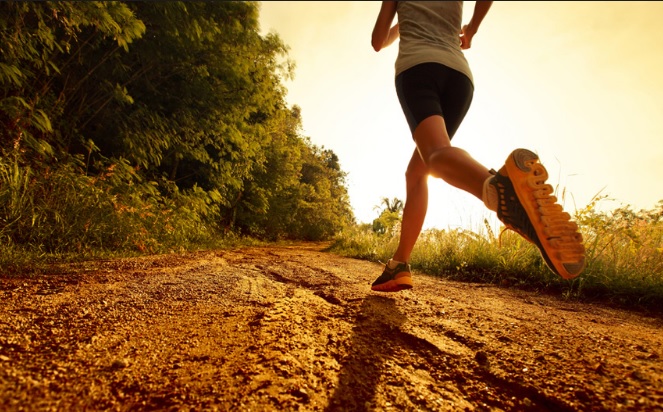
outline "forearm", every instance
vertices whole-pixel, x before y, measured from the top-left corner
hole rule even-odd
[[[473,14],[471,19],[467,26],[466,30],[470,30],[473,34],[477,32],[483,20],[487,14],[492,5],[493,1],[476,1]]]
[[[396,2],[390,1],[383,1],[379,14],[376,20],[372,35],[371,43],[375,51],[378,51],[394,42],[398,38],[399,34],[398,23],[391,27],[391,25],[396,13]]]
[[[399,38],[400,33],[399,32],[399,24],[397,23],[392,27],[391,27],[388,35],[382,46],[383,48],[388,46],[392,44],[395,40]]]

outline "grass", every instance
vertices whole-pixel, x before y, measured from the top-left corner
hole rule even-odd
[[[4,153],[0,148],[0,277],[31,277],[51,273],[53,264],[141,256],[148,254],[172,253],[262,245],[267,243],[258,239],[241,236],[219,225],[219,211],[210,194],[196,188],[181,193],[172,182],[164,180],[157,182],[145,182],[127,162],[121,160],[106,163],[97,168],[103,171],[92,176],[88,175],[85,162],[78,158],[52,164],[36,162],[27,165],[16,153]]]
[[[489,283],[522,288],[560,295],[565,298],[589,301],[601,301],[625,307],[636,307],[655,309],[663,307],[663,200],[652,210],[633,211],[629,206],[606,212],[598,212],[596,206],[604,197],[595,199],[586,208],[577,212],[573,218],[580,226],[587,252],[587,267],[580,276],[572,280],[565,280],[552,273],[546,266],[537,249],[514,232],[506,231],[499,236],[495,235],[488,224],[476,230],[444,230],[430,229],[422,233],[414,249],[410,262],[413,270],[454,280]],[[396,250],[399,233],[398,225],[383,235],[374,234],[368,225],[353,227],[340,235],[330,249],[336,253],[346,256],[382,262],[386,262]]]
[[[219,231],[210,224],[217,217],[203,190],[181,194],[165,182],[158,183],[141,181],[134,169],[124,162],[109,163],[102,174],[90,177],[84,172],[82,162],[64,162],[60,164],[35,168],[20,163],[17,157],[0,155],[0,276],[39,274],[51,263],[106,258],[135,256],[144,254],[226,247],[241,241],[231,233],[219,237]],[[170,196],[162,196],[163,190],[170,191]]]
[[[222,235],[213,226],[219,214],[202,190],[182,194],[167,182],[144,182],[127,163],[121,161],[105,165],[102,173],[93,177],[86,174],[84,162],[64,162],[59,167],[46,165],[37,169],[20,163],[17,157],[0,155],[0,276],[42,274],[50,263],[229,247],[256,242],[227,233]],[[488,223],[474,230],[428,230],[421,234],[411,259],[413,270],[460,281],[481,282],[532,289],[558,294],[567,298],[608,301],[624,306],[663,307],[663,200],[654,209],[635,211],[627,206],[608,212],[599,212],[596,207],[606,197],[596,197],[587,207],[575,213],[574,218],[580,226],[587,252],[587,267],[582,275],[570,281],[559,278],[546,267],[537,249],[512,231],[496,235]],[[338,236],[331,248],[337,254],[384,263],[393,255],[398,243],[399,228],[397,224],[382,234],[375,233],[370,225],[352,226]]]

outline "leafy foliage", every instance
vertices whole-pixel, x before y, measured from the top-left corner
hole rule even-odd
[[[276,34],[259,35],[259,5],[255,2],[0,2],[0,158],[0,235],[9,244],[54,253],[93,248],[150,251],[179,246],[185,247],[233,233],[276,239],[327,239],[354,221],[345,186],[345,175],[334,152],[313,145],[302,133],[299,107],[287,108],[282,80],[293,77],[294,63],[287,58],[288,48]]]
[[[382,199],[383,208],[378,218],[374,219],[372,226],[373,231],[378,234],[384,234],[398,229],[401,221],[404,207],[404,202],[397,198],[390,199],[386,197]],[[379,209],[379,206],[375,207]]]

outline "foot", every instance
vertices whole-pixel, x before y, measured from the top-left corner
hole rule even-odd
[[[516,149],[510,155],[502,168],[495,175],[489,183],[496,187],[499,199],[497,211],[498,217],[507,228],[513,230],[538,247],[546,263],[551,270],[565,279],[571,279],[577,277],[585,267],[585,249],[576,223],[571,221],[568,213],[564,212],[562,206],[558,204],[551,185],[545,183],[548,173],[535,153],[525,149]]]
[[[396,267],[392,269],[388,262],[383,272],[373,283],[371,289],[375,291],[388,292],[396,292],[398,291],[412,288],[411,270],[409,264],[405,263],[398,263]]]

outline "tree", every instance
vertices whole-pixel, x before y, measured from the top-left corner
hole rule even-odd
[[[296,105],[281,121],[273,123],[271,144],[266,150],[267,161],[246,187],[240,204],[234,217],[242,224],[242,230],[255,235],[260,235],[272,239],[286,238],[297,239],[319,240],[331,237],[345,227],[355,222],[345,184],[345,173],[341,171],[337,156],[331,151],[313,145],[309,139],[301,136],[301,111]]]
[[[0,2],[0,88],[0,155],[13,154],[20,166],[33,168],[27,175],[45,177],[54,168],[65,177],[73,174],[74,187],[58,188],[62,191],[97,185],[94,196],[117,211],[149,209],[152,216],[181,212],[196,226],[273,238],[325,239],[353,220],[339,159],[332,151],[319,148],[301,134],[301,113],[298,107],[286,106],[283,80],[293,76],[294,63],[287,58],[288,48],[276,34],[261,36],[258,25],[259,2],[143,2]]]
[[[403,201],[394,197],[391,201],[388,197],[384,197],[381,204],[385,206],[384,207],[377,218],[373,221],[372,226],[374,233],[383,234],[390,231],[400,223],[404,206]],[[374,208],[379,209],[379,205]]]
[[[404,206],[404,202],[401,200],[395,197],[390,201],[390,198],[384,197],[381,204],[384,205],[384,211],[392,213],[402,213]],[[377,209],[381,206],[376,206]]]
[[[81,94],[103,92],[103,87],[87,89],[85,83],[97,69],[108,64],[109,59],[118,50],[127,50],[129,44],[141,37],[145,30],[143,23],[135,17],[126,4],[118,2],[1,2],[0,7],[0,48],[3,52],[0,64],[0,83],[2,87],[0,98],[0,145],[4,148],[12,148],[18,152],[28,150],[41,157],[55,155],[54,148],[61,151],[67,149],[67,136],[76,133],[76,121],[71,119],[72,113],[66,109],[85,107],[87,112],[94,112],[98,107],[92,101],[106,101],[104,97],[85,99],[76,98]],[[94,63],[83,72],[75,70],[81,60],[90,60],[94,53]],[[66,127],[52,127],[62,122],[68,123]]]

